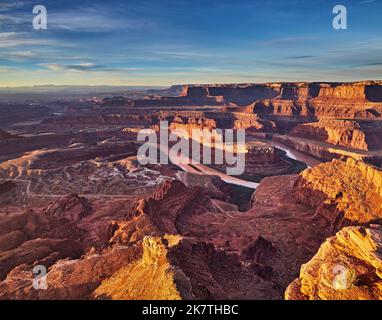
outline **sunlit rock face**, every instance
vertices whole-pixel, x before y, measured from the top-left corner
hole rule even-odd
[[[361,150],[378,150],[382,148],[382,142],[380,138],[382,135],[382,128],[379,122],[342,120],[328,119],[320,119],[320,122],[302,124],[295,127],[288,133],[293,136],[325,142],[333,145],[346,147]]]
[[[184,106],[189,105],[200,106],[205,105],[241,107],[246,106],[253,106],[253,112],[260,114],[269,114],[289,116],[329,116],[351,118],[375,118],[381,117],[382,105],[382,87],[380,82],[372,81],[349,83],[269,83],[263,84],[191,85],[184,86],[177,96],[169,97],[148,98],[141,100],[125,101],[127,106],[139,108],[145,106]],[[105,100],[105,104],[110,104],[110,100]]]
[[[382,243],[382,229],[380,225],[374,225],[369,227],[348,227],[343,229],[334,236],[328,239],[323,243],[315,256],[307,263],[301,267],[299,278],[292,282],[287,289],[284,298],[292,300],[380,300],[382,296],[381,275],[382,260],[380,254]]]
[[[120,270],[94,291],[95,298],[120,299],[152,299],[156,300],[161,299],[177,300],[182,299],[216,299],[227,298],[231,299],[240,298],[260,299],[264,298],[273,299],[278,293],[271,287],[270,283],[265,282],[253,273],[242,268],[237,257],[227,255],[221,251],[217,251],[212,244],[202,242],[176,236],[166,235],[162,238],[145,237],[142,244],[143,248],[143,254],[142,258]]]
[[[312,206],[329,205],[335,208],[336,214],[330,218],[333,223],[336,227],[351,224],[360,224],[378,221],[382,218],[382,171],[377,168],[359,161],[349,158],[347,161],[335,160],[329,163],[321,164],[315,167],[302,172],[296,184],[296,194],[303,202]]]
[[[288,287],[285,294],[286,299],[342,299],[346,300],[359,299],[381,299],[381,260],[380,253],[382,242],[382,229],[381,225],[382,211],[382,171],[377,168],[349,158],[346,162],[337,160],[330,163],[326,163],[304,171],[296,182],[296,192],[301,201],[317,208],[317,214],[324,214],[330,223],[332,231],[341,230],[333,236],[329,238],[322,244],[314,257],[301,267],[299,278],[292,282]]]

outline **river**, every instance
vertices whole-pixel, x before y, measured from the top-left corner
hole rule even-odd
[[[262,139],[255,137],[250,137],[246,136],[247,142],[251,142],[260,141],[265,143],[282,150],[286,152],[286,155],[290,158],[304,163],[309,167],[313,167],[323,162],[313,157],[298,151],[286,145],[276,141],[264,139]]]
[[[175,159],[172,159],[168,151],[170,151],[160,144],[159,149],[160,153],[163,153],[168,156],[170,162],[175,164],[184,171],[190,173],[201,175],[213,175],[218,176],[224,181],[231,184],[242,186],[250,188],[255,189],[259,186],[259,183],[254,182],[246,180],[233,176],[228,175],[217,170],[207,166],[203,164],[192,164],[190,159],[182,159],[181,163],[176,163]],[[280,149],[284,150],[289,158],[305,163],[309,167],[315,166],[321,162],[314,158],[297,151],[289,147],[278,142],[251,137],[247,137],[247,142],[261,141]]]

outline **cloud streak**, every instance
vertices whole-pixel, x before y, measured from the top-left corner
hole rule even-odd
[[[0,12],[3,12],[18,8],[22,7],[27,3],[24,1],[19,1],[7,2],[1,1],[0,4]]]
[[[361,4],[369,4],[375,2],[375,0],[364,0],[359,2]]]
[[[93,63],[87,62],[80,62],[82,63],[66,65],[54,63],[43,63],[39,65],[51,71],[59,71],[63,70],[81,72],[90,71],[94,71],[99,70],[103,68],[103,66],[98,66]]]
[[[22,46],[33,46],[50,45],[56,43],[56,42],[48,39],[34,38],[32,38],[31,33],[21,32],[4,32],[0,33],[0,48],[8,48]]]

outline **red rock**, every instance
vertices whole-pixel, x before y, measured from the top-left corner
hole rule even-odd
[[[223,251],[216,251],[212,245],[190,239],[184,239],[174,236],[167,236],[162,239],[146,237],[143,242],[143,255],[142,259],[127,266],[105,281],[96,289],[95,294],[96,298],[117,299],[217,299],[233,299],[242,298],[253,299],[276,298],[277,294],[270,284],[260,279],[252,272],[242,267],[236,255],[227,256]]]
[[[90,204],[87,199],[83,197],[79,197],[79,196],[75,194],[70,194],[72,195],[67,196],[62,199],[58,200],[48,207],[44,212],[45,214],[59,218],[65,218],[72,222],[77,222],[81,221],[85,217],[92,213],[92,208]]]

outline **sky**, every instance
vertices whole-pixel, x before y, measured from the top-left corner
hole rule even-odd
[[[369,79],[382,79],[382,0],[262,0],[110,0],[106,1],[88,0],[38,0],[32,1],[0,0],[0,87],[42,85],[163,85],[199,83],[230,83],[288,81],[351,81]],[[333,7],[339,4],[346,6],[348,30],[336,30],[332,27]],[[32,21],[35,16],[31,11],[37,4],[46,6],[48,21],[47,30],[33,30]]]

